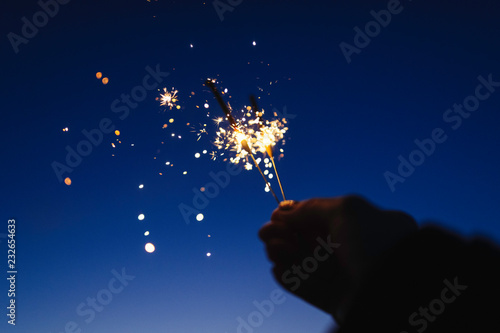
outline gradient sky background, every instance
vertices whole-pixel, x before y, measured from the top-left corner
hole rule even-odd
[[[1,332],[63,332],[67,322],[75,321],[84,332],[237,332],[237,317],[246,318],[255,308],[252,302],[266,300],[276,286],[257,232],[276,206],[256,170],[241,172],[202,210],[205,220],[186,224],[178,208],[179,203],[191,204],[193,190],[211,181],[209,173],[226,169],[222,160],[211,161],[206,154],[197,160],[193,154],[209,148],[209,136],[199,141],[186,124],[207,121],[206,110],[194,107],[209,101],[211,117],[222,114],[203,82],[208,77],[217,77],[232,97],[230,102],[236,109],[248,104],[248,94],[260,95],[260,106],[269,111],[275,108],[297,116],[290,120],[284,158],[277,163],[288,198],[298,199],[359,193],[382,207],[405,210],[421,222],[431,220],[466,235],[481,234],[500,242],[499,184],[500,88],[454,131],[443,119],[443,112],[473,93],[480,75],[500,81],[499,8],[496,1],[402,1],[403,10],[348,64],[339,47],[340,42],[353,43],[354,28],[373,20],[369,11],[387,9],[387,1],[243,1],[220,20],[210,1],[69,1],[16,55],[6,34],[20,34],[24,16],[30,20],[40,8],[36,1],[5,1],[0,4],[1,47],[0,186],[0,260],[1,276],[6,276],[6,235],[8,218],[17,220],[17,327],[6,324],[7,282],[0,282]],[[288,294],[285,299],[255,332],[325,332],[333,322],[328,316]],[[171,73],[159,87],[178,88],[181,110],[163,111],[153,90],[124,121],[111,111],[111,102],[142,82],[147,65]],[[64,162],[66,145],[74,146],[83,139],[82,130],[95,128],[103,118],[110,118],[121,132],[122,144],[113,150],[114,134],[109,134],[71,174],[72,186],[60,183],[50,165],[54,160]],[[429,138],[432,130],[439,127],[449,136],[406,181],[391,191],[383,175],[385,171],[397,172],[399,155],[406,157],[416,148],[413,140]],[[136,277],[88,325],[75,311],[79,304],[108,286],[113,270],[123,270]],[[156,253],[146,254],[143,245],[150,240],[156,245]],[[111,82],[104,86],[94,76],[100,70]],[[164,131],[161,127],[170,117],[177,120]],[[181,140],[170,138],[172,131],[183,136]],[[147,217],[143,222],[136,218],[141,212]],[[164,161],[172,161],[174,167],[167,168]]]

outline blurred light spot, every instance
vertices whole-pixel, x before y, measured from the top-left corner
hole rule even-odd
[[[70,186],[72,182],[70,178],[68,176],[66,179],[65,177],[64,183],[69,186],[69,184]]]
[[[212,256],[211,255],[211,253],[209,252],[205,255],[208,257]]]
[[[196,216],[196,220],[198,221],[202,221],[204,219],[204,215],[200,213]]]
[[[145,250],[149,253],[151,253],[155,251],[155,246],[151,243],[147,243],[145,246]]]
[[[150,234],[149,231],[146,231],[144,234],[144,236],[148,236]]]
[[[266,184],[265,191],[265,192],[269,192],[270,190],[268,186]]]
[[[141,184],[139,185],[139,189],[141,189],[145,187],[143,186],[145,185]]]
[[[102,79],[102,83],[105,85],[108,84],[109,80],[107,77],[105,77]]]
[[[256,41],[253,41],[252,44],[254,46],[256,46]]]
[[[195,158],[199,158],[200,157],[200,153],[196,153],[195,156]]]
[[[144,214],[139,214],[138,217],[139,220],[144,220],[145,216]]]
[[[207,152],[207,150],[203,150],[203,152],[201,153],[206,154]]]
[[[187,173],[187,171],[185,171],[184,170],[183,175],[186,175]]]
[[[103,78],[102,77],[102,73],[101,72],[97,72],[96,74],[96,78],[99,79]]]
[[[271,179],[273,178],[273,174],[271,173],[267,176]]]
[[[206,191],[205,190],[205,187],[201,187],[200,190],[202,192]]]
[[[118,136],[120,135],[120,131],[119,130],[115,130],[115,135]]]
[[[174,120],[172,117],[170,120],[169,118],[169,123],[173,123],[174,121]]]

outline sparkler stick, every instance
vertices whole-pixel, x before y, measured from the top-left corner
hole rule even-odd
[[[257,162],[254,157],[248,144],[246,140],[242,140],[242,142],[241,143],[243,148],[249,153],[252,158],[255,165],[258,169],[266,184],[267,185],[278,204],[279,206],[280,202],[278,198],[272,188],[270,184],[263,173]]]
[[[226,115],[228,120],[235,131],[242,132],[238,128],[238,126],[232,115],[230,110],[223,100],[214,83],[210,80],[206,80],[205,84],[210,87],[220,106]],[[278,204],[280,204],[279,200],[258,164],[245,138],[241,142],[242,148],[246,150],[249,155],[251,156],[254,163],[264,180],[267,186],[274,197]]]
[[[283,198],[283,201],[287,201],[284,192],[277,168],[275,164],[273,152],[271,143],[270,144],[266,146],[266,151],[270,158],[274,168]],[[251,95],[250,98],[251,103],[254,110],[256,112],[260,113],[255,97],[256,96]]]
[[[237,124],[232,115],[230,110],[222,98],[215,85],[211,80],[207,79],[205,83],[212,91],[221,108],[225,114],[232,127],[236,129],[237,128]]]

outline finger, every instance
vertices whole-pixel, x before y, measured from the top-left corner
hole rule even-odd
[[[281,224],[272,222],[268,222],[270,223],[267,223],[260,229],[258,234],[260,239],[265,242],[270,239],[273,238],[292,238],[293,232],[286,224]]]
[[[274,238],[269,240],[266,244],[266,252],[268,257],[273,263],[283,265],[289,265],[296,261],[298,252],[297,251],[297,247],[289,242],[283,239],[278,238]]]

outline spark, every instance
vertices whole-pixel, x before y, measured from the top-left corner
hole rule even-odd
[[[155,250],[155,246],[151,243],[147,243],[145,246],[145,250],[149,253],[153,253]]]
[[[164,94],[160,94],[160,97],[157,97],[156,100],[160,101],[160,105],[162,106],[166,106],[170,108],[171,111],[173,107],[177,107],[176,102],[177,104],[178,99],[177,95],[178,91],[173,88],[172,89],[171,91],[168,91],[167,88],[163,88]]]

